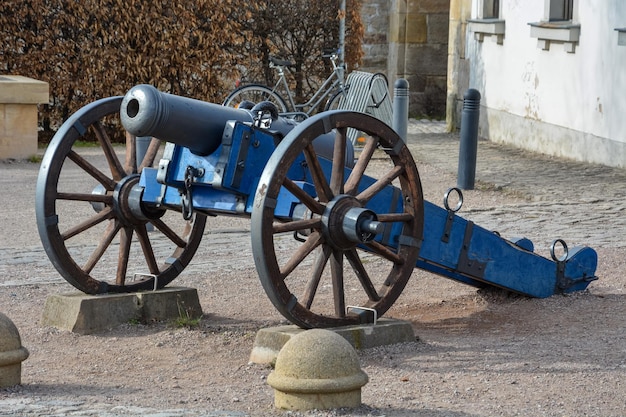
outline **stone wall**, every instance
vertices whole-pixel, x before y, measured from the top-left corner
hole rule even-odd
[[[365,29],[364,48],[365,56],[361,69],[370,72],[383,72],[388,75],[391,90],[397,77],[408,79],[410,86],[410,115],[414,117],[444,118],[446,111],[446,99],[448,48],[448,31],[450,0],[363,0],[361,13]]]
[[[362,0],[361,15],[364,27],[364,34],[363,47],[364,55],[362,64],[360,70],[374,73],[379,72],[387,73],[387,62],[389,51],[389,0]]]

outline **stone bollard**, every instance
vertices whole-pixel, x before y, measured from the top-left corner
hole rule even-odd
[[[353,347],[341,336],[332,331],[321,329],[313,329],[301,333],[291,338],[283,347],[277,356],[275,369],[268,377],[267,382],[275,391],[275,407],[292,410],[303,410],[341,408],[354,408],[361,405],[361,389],[368,381],[368,377],[360,368],[358,357]]]
[[[18,330],[11,320],[0,312],[0,388],[10,387],[21,383],[21,362],[25,360],[29,355],[28,350],[21,345],[21,341]]]

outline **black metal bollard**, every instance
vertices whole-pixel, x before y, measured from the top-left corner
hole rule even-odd
[[[481,97],[480,92],[474,89],[469,89],[464,95],[464,100],[461,123],[460,136],[459,162],[458,166],[457,185],[460,189],[469,190],[474,189],[476,167],[478,136],[478,128],[480,108],[480,101]]]
[[[407,80],[400,78],[395,81],[394,86],[394,95],[392,109],[393,118],[392,121],[392,127],[406,144],[407,139],[409,98],[409,84]]]

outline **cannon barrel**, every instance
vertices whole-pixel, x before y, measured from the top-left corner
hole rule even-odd
[[[236,109],[202,101],[161,92],[151,85],[144,84],[135,86],[128,91],[122,101],[120,111],[121,122],[127,131],[137,136],[152,136],[161,140],[174,143],[190,149],[193,153],[204,156],[211,154],[219,147],[227,121],[232,120],[247,122],[253,122],[253,116],[249,111]]]
[[[132,87],[123,98],[120,108],[120,116],[122,124],[127,131],[136,136],[150,136],[185,147],[195,154],[205,156],[212,154],[219,146],[222,140],[224,130],[228,121],[254,122],[255,110],[237,109],[161,92],[151,85],[142,84]],[[319,137],[312,143],[317,154],[328,159],[332,159],[335,134],[330,132]],[[271,121],[271,130],[285,135],[290,132],[298,123],[291,118],[279,117]],[[354,163],[354,149],[352,143],[348,142],[346,152],[346,165],[351,168]]]

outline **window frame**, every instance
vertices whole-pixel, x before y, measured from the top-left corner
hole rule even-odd
[[[493,41],[500,45],[504,43],[503,42],[505,31],[505,21],[500,18],[500,4],[501,0],[478,0],[477,18],[467,20],[469,30],[474,33],[474,38],[479,42],[483,42],[485,37],[492,37]]]
[[[575,53],[575,49],[579,42],[580,32],[580,24],[575,21],[577,14],[577,4],[578,0],[545,0],[544,20],[539,22],[534,22],[528,23],[531,27],[531,37],[538,38],[538,47],[543,50],[549,51],[551,44],[555,43],[564,45],[564,50],[569,53]]]
[[[547,20],[551,22],[572,21],[574,14],[574,0],[548,0],[547,7]]]
[[[616,29],[614,30],[618,32],[618,36],[617,43],[619,46],[626,46],[626,27],[622,28],[614,28]]]
[[[481,8],[482,12],[482,16],[478,16],[483,19],[500,19],[500,0],[482,0],[482,6]]]

